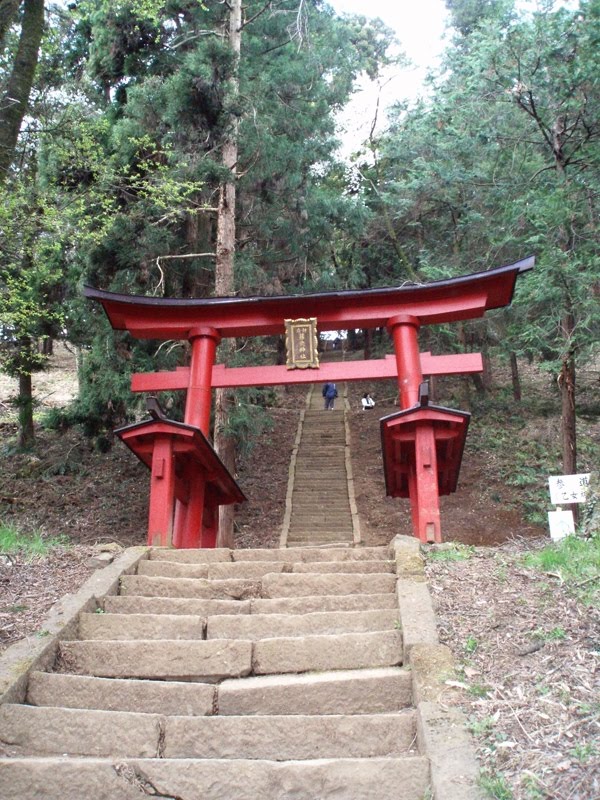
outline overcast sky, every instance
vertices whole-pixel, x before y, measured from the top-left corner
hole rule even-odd
[[[421,91],[423,80],[429,67],[434,66],[443,48],[443,38],[447,17],[447,11],[443,0],[364,0],[329,0],[329,4],[339,13],[360,14],[370,17],[378,17],[396,33],[403,51],[413,63],[412,67],[401,69],[395,68],[387,72],[382,82],[384,86],[380,89],[366,83],[363,89],[354,99],[339,121],[345,151],[356,149],[367,137],[376,111],[378,95],[381,91],[380,107],[388,106],[398,100],[416,98]],[[378,118],[380,128],[385,121],[385,114],[380,112]]]

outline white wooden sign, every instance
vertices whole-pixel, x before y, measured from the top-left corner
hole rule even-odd
[[[548,517],[551,539],[554,541],[559,541],[567,536],[575,533],[575,529],[573,515],[572,511],[567,511],[557,510],[548,512]]]
[[[558,505],[586,502],[589,486],[591,473],[583,474],[559,476],[550,476],[548,480],[552,505]]]

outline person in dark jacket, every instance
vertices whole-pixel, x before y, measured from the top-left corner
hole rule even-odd
[[[324,400],[324,410],[334,410],[334,405],[335,399],[338,395],[337,389],[335,383],[326,383],[323,388],[322,393]]]

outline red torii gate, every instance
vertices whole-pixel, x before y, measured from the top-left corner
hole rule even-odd
[[[420,391],[424,376],[482,372],[481,354],[435,356],[419,352],[418,331],[421,326],[481,317],[489,310],[510,305],[518,275],[533,268],[534,257],[509,265],[444,281],[378,289],[271,297],[172,299],[117,294],[85,287],[84,295],[101,303],[114,330],[127,330],[137,339],[188,340],[191,344],[191,365],[169,372],[133,374],[132,391],[187,390],[184,423],[174,422],[155,412],[152,419],[118,430],[119,436],[151,470],[148,543],[179,547],[216,546],[218,505],[243,501],[245,497],[208,442],[213,388],[398,378],[401,411],[381,420],[386,488],[390,496],[410,496],[414,535],[424,541],[441,541],[439,495],[455,491],[469,417],[467,413],[429,405]],[[316,369],[289,370],[285,365],[231,368],[215,364],[216,347],[222,338],[284,334],[285,320],[316,317],[318,332],[386,327],[392,338],[396,355],[367,361],[324,363]]]

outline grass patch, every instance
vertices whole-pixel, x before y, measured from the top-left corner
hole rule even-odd
[[[449,543],[442,548],[429,550],[427,554],[428,559],[436,561],[463,561],[471,558],[475,551],[474,546],[464,545],[457,543]]]
[[[523,560],[525,565],[542,571],[557,577],[587,605],[598,605],[600,598],[600,536],[595,536],[588,539],[584,539],[577,536],[569,536],[561,541],[548,546],[536,553],[526,555]]]
[[[47,537],[39,531],[25,533],[21,531],[14,525],[0,522],[0,553],[8,555],[19,555],[29,559],[46,556],[55,548],[68,546],[68,539],[64,536]]]
[[[487,795],[495,800],[513,800],[514,795],[506,779],[501,773],[493,772],[485,772],[480,777],[480,785]]]

